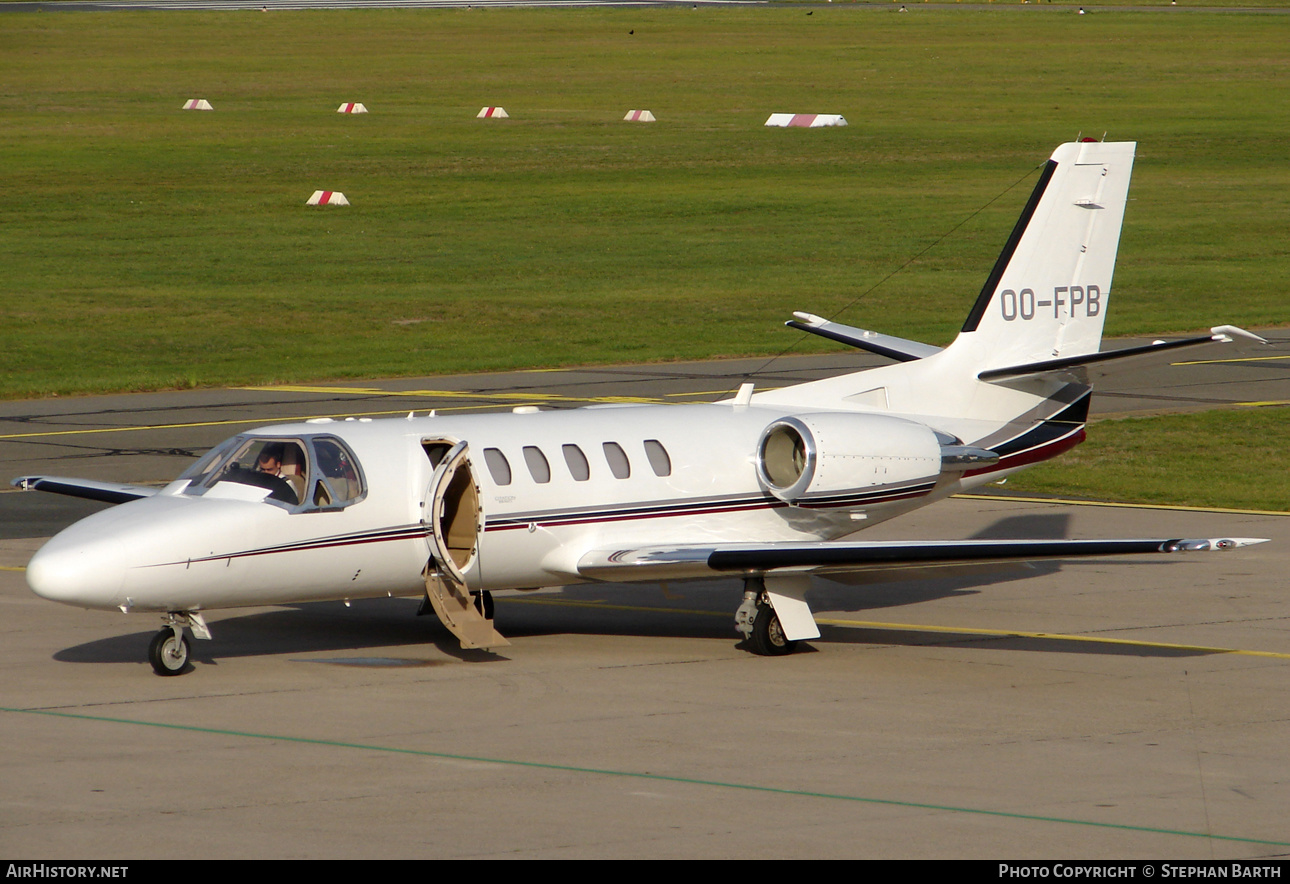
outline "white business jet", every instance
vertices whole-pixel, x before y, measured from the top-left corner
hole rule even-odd
[[[1260,541],[1244,538],[900,542],[864,542],[839,538],[1060,454],[1084,440],[1092,380],[1104,366],[1254,335],[1223,325],[1200,337],[1099,353],[1135,147],[1134,143],[1065,143],[1054,152],[956,340],[943,349],[800,314],[788,325],[889,357],[893,364],[762,393],[746,383],[733,398],[712,404],[596,406],[581,409],[378,420],[317,420],[265,427],[228,439],[162,489],[44,476],[21,477],[14,485],[120,503],[68,527],[41,548],[28,565],[27,580],[37,595],[78,607],[160,613],[166,623],[151,643],[149,661],[162,676],[189,670],[187,632],[209,639],[204,612],[224,608],[389,596],[421,596],[467,649],[507,645],[493,625],[491,592],[601,581],[655,583],[726,575],[743,579],[746,593],[735,622],[756,654],[777,655],[820,635],[805,597],[812,575],[949,563],[1229,549]]]

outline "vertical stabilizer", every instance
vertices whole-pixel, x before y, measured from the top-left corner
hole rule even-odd
[[[1136,146],[1135,142],[1086,142],[1062,144],[1049,159],[1027,204],[951,350],[972,352],[980,370],[1098,352],[1111,291],[1112,277]]]

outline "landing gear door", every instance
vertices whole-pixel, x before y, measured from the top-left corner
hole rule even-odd
[[[465,586],[465,574],[478,555],[479,539],[483,524],[479,487],[473,474],[466,442],[457,442],[439,461],[426,492],[423,522],[427,529],[426,535],[431,554],[450,578]],[[434,443],[427,441],[423,444],[429,457]]]

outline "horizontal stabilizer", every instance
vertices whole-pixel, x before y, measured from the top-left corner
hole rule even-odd
[[[1173,351],[1209,345],[1229,344],[1234,341],[1233,335],[1266,345],[1266,340],[1245,330],[1230,326],[1219,326],[1212,329],[1210,335],[1171,341],[1157,341],[1150,344],[1117,350],[1049,360],[983,371],[977,375],[980,380],[990,382],[1003,382],[1026,378],[1064,374],[1081,383],[1090,383],[1098,378],[1127,367],[1140,369],[1154,363],[1163,363],[1173,358]]]
[[[719,574],[755,575],[789,570],[808,573],[853,572],[903,565],[924,565],[953,562],[1026,561],[1096,556],[1224,550],[1266,542],[1258,538],[1220,538],[1212,539],[992,540],[912,542],[791,542],[755,544],[671,545],[587,552],[576,567],[580,576],[615,582],[654,581],[709,578]]]
[[[35,490],[109,503],[117,504],[152,496],[161,489],[155,487],[103,482],[91,480],[50,476],[23,476],[10,481],[12,485],[26,491]]]
[[[794,312],[795,320],[787,322],[786,326],[814,334],[902,362],[919,360],[940,352],[942,348],[833,322],[809,313]]]

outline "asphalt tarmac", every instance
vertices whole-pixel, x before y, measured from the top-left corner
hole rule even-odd
[[[1077,858],[1212,859],[1284,857],[1290,850],[1289,742],[1290,666],[1290,517],[968,498],[951,500],[864,532],[869,539],[1035,536],[1269,537],[1274,542],[1233,552],[1041,565],[866,585],[818,581],[810,597],[824,635],[790,658],[759,658],[742,649],[732,623],[741,588],[737,580],[658,587],[593,586],[497,598],[497,624],[513,643],[501,653],[463,652],[433,617],[418,618],[409,599],[212,612],[213,641],[194,644],[194,670],[181,678],[156,678],[144,658],[155,620],[48,604],[27,591],[21,568],[47,535],[95,505],[17,491],[0,494],[0,719],[0,856],[10,860],[209,858]],[[0,458],[9,474],[61,474],[130,482],[162,482],[226,435],[284,419],[634,400],[681,402],[720,398],[765,360],[0,403]],[[1285,332],[1258,362],[1221,362],[1141,374],[1094,397],[1101,413],[1201,408],[1290,399]],[[861,365],[864,356],[779,359],[755,378],[763,388]]]

